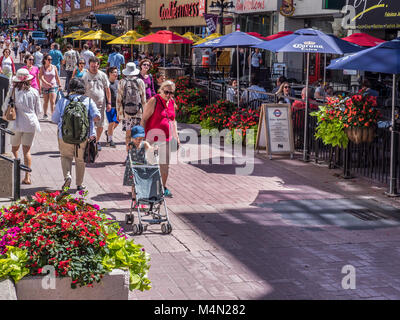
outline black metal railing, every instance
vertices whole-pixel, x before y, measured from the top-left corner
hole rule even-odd
[[[5,151],[5,134],[14,135],[14,133],[6,128],[6,124],[1,122],[0,127],[0,158],[9,162],[13,163],[13,200],[16,201],[21,198],[21,175],[20,171],[32,172],[32,169],[22,164],[20,158],[12,159],[4,155]]]

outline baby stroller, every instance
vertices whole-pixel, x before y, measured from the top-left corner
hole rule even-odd
[[[148,225],[161,224],[161,233],[168,234],[172,232],[172,227],[169,221],[167,205],[164,196],[164,188],[162,183],[160,169],[158,162],[158,160],[156,165],[151,165],[146,162],[144,164],[132,162],[131,154],[128,151],[128,160],[132,170],[135,186],[136,201],[132,198],[129,215],[128,213],[125,220],[127,224],[133,224],[133,233],[139,235],[146,231]],[[137,211],[138,223],[134,225],[134,212]],[[161,207],[164,206],[165,214],[161,214]],[[143,222],[147,223],[144,226]]]

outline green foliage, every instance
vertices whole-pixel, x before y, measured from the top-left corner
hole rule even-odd
[[[318,125],[316,129],[315,137],[321,139],[325,145],[330,145],[334,147],[338,146],[342,148],[347,148],[348,142],[348,138],[344,130],[344,125],[340,118],[332,115],[341,110],[336,110],[331,107],[319,106],[319,111],[316,111],[309,114],[312,116],[316,116],[318,120]]]
[[[21,249],[17,247],[7,246],[7,251],[4,255],[0,255],[0,280],[7,277],[11,277],[15,282],[17,282],[26,275],[29,274],[29,269],[25,267],[28,260],[28,255],[26,250]]]

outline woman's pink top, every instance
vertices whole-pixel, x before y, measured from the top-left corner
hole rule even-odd
[[[175,121],[175,109],[174,107],[175,103],[173,99],[170,99],[167,106],[165,101],[158,93],[153,97],[156,99],[156,103],[154,111],[151,117],[147,120],[145,130],[146,136],[146,140],[151,143],[157,141],[161,142],[168,141],[172,138],[172,132],[170,133],[170,126],[169,121]],[[162,132],[165,136],[164,139]]]
[[[51,71],[46,71],[46,70],[43,65],[42,67],[43,69],[43,77],[47,82],[51,84],[50,88],[47,84],[46,85],[43,81],[43,88],[48,89],[53,88],[57,86],[56,77],[56,67],[52,65],[51,67]]]
[[[39,75],[39,68],[35,66],[32,66],[30,70],[29,70],[27,66],[25,66],[22,68],[28,69],[30,76],[31,74],[34,78],[31,81],[31,87],[37,89],[39,91],[38,79]]]

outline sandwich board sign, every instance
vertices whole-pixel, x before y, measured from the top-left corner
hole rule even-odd
[[[259,123],[256,141],[256,150],[264,149],[265,148],[270,160],[273,154],[283,155],[288,154],[293,160],[294,148],[293,130],[292,121],[291,108],[290,104],[275,104],[262,104],[261,109]]]

